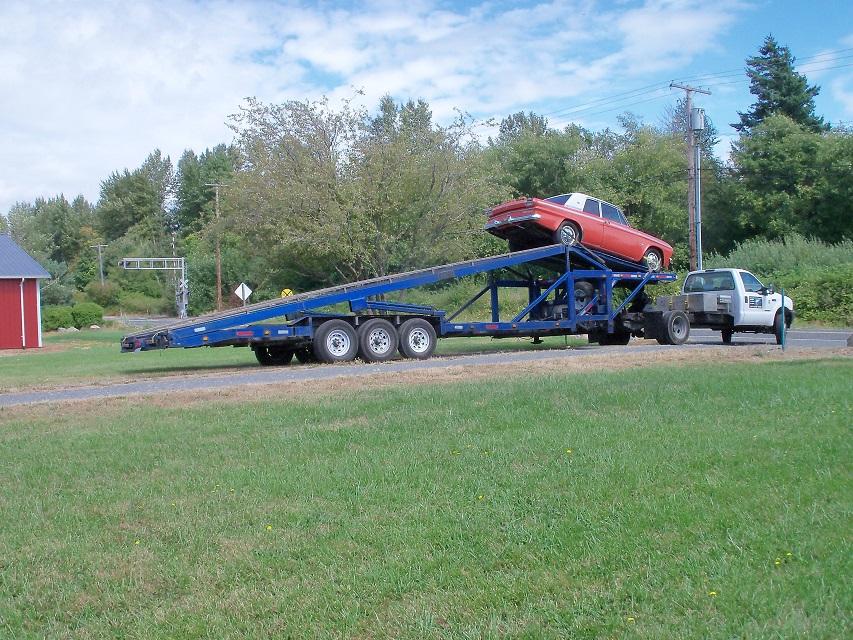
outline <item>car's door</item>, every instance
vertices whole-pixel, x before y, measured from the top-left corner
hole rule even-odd
[[[578,221],[582,225],[583,244],[590,247],[602,249],[604,240],[604,226],[600,210],[600,201],[593,198],[587,198],[583,210],[588,215],[582,217],[578,216]]]
[[[601,206],[604,234],[602,248],[612,253],[637,261],[641,260],[645,249],[644,242],[632,228],[628,226],[626,220],[617,207],[608,203],[602,202]]]
[[[769,303],[768,296],[761,282],[751,273],[741,271],[738,275],[743,286],[744,296],[741,301],[741,319],[739,324],[754,326],[769,326],[773,324],[772,307]]]

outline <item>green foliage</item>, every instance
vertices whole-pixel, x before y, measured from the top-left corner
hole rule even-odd
[[[118,303],[119,311],[123,313],[152,315],[175,314],[175,304],[173,300],[165,298],[161,296],[155,297],[136,292],[124,292],[120,294]]]
[[[85,289],[86,294],[91,301],[103,307],[113,307],[118,304],[121,291],[119,287],[115,283],[108,280],[102,285],[96,280],[89,283]]]
[[[185,151],[178,164],[176,197],[175,220],[184,236],[198,232],[210,221],[214,210],[215,188],[206,185],[215,184],[229,184],[237,161],[236,152],[233,148],[221,144],[211,149],[206,149],[199,157],[191,150]]]
[[[853,325],[853,261],[843,265],[831,268],[823,268],[810,271],[802,270],[781,274],[775,278],[775,286],[785,288],[785,294],[794,300],[797,316],[805,320],[812,320],[849,327]]]
[[[42,325],[43,330],[48,331],[54,331],[60,328],[68,328],[76,326],[72,313],[72,307],[66,306],[47,305],[42,307],[41,311]]]
[[[93,302],[82,302],[75,304],[72,308],[72,313],[74,324],[77,328],[83,328],[95,324],[101,325],[103,321],[103,308],[99,305]]]
[[[54,280],[42,285],[41,292],[41,303],[44,305],[67,305],[71,303],[73,298],[73,289],[62,284],[58,281]]]
[[[736,130],[748,133],[770,116],[776,114],[784,115],[810,131],[818,132],[827,128],[822,118],[815,115],[814,99],[820,91],[817,86],[809,86],[806,77],[795,70],[794,65],[795,60],[788,47],[779,45],[772,36],[768,36],[759,51],[759,55],[747,59],[747,74],[750,80],[750,92],[758,98],[747,113],[739,113],[741,122],[732,125]]]

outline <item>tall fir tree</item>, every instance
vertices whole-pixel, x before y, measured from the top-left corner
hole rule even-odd
[[[740,132],[748,133],[768,117],[775,114],[786,115],[795,122],[814,132],[829,129],[822,117],[816,116],[814,99],[819,93],[820,89],[817,85],[809,86],[806,77],[794,69],[795,59],[787,46],[780,46],[773,36],[768,35],[759,51],[759,55],[747,59],[747,74],[750,79],[750,92],[758,98],[747,113],[739,112],[740,122],[731,125]]]

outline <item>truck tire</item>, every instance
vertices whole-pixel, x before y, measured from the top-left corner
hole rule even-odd
[[[658,342],[662,344],[676,345],[680,345],[686,342],[689,337],[690,327],[688,316],[684,311],[667,311],[662,314],[662,323],[661,332],[658,337]]]
[[[436,334],[432,324],[422,318],[414,318],[404,322],[399,329],[399,350],[403,357],[422,360],[429,358],[434,352],[437,342]]]
[[[281,366],[288,365],[292,360],[294,355],[294,351],[283,346],[271,345],[257,345],[253,347],[256,358],[262,366]]]
[[[358,346],[356,332],[350,324],[340,319],[333,319],[322,323],[315,333],[313,344],[314,354],[320,362],[329,363],[351,361],[356,357]]]
[[[783,336],[782,321],[783,323],[781,310],[776,313],[774,320],[773,331],[777,345],[781,345]]]
[[[367,321],[358,328],[358,354],[364,360],[370,362],[378,362],[390,360],[397,352],[398,337],[396,329],[388,320],[376,318]]]
[[[732,342],[733,330],[730,328],[723,328],[721,331],[721,337],[723,344],[730,345]]]

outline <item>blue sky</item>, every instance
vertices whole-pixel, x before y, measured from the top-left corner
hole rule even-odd
[[[728,125],[753,102],[742,68],[769,32],[791,49],[810,81],[821,86],[816,111],[832,122],[853,123],[853,2],[748,0],[611,0],[490,1],[446,2],[439,0],[336,2],[188,0],[117,2],[51,2],[7,0],[0,4],[0,93],[2,100],[0,163],[0,213],[16,202],[63,193],[97,199],[100,181],[116,170],[137,167],[151,150],[159,148],[176,162],[185,148],[199,150],[232,139],[225,120],[251,95],[268,102],[329,96],[332,102],[352,98],[373,110],[384,92],[399,100],[425,98],[439,122],[448,122],[459,108],[483,122],[525,109],[547,114],[553,126],[575,122],[590,128],[617,127],[617,115],[628,110],[655,124],[683,92],[667,88],[673,78],[709,87],[713,93],[696,99],[718,127],[722,142],[717,151],[724,157],[734,133]],[[477,130],[485,137],[491,130],[484,125]]]

